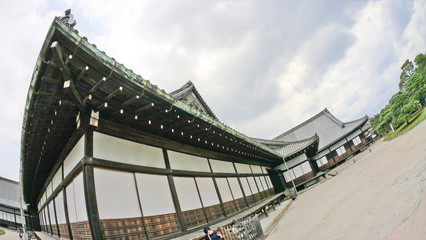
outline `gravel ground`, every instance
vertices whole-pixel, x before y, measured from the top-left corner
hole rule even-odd
[[[378,142],[365,151],[352,160],[337,169],[339,174],[303,193],[295,200],[281,220],[268,236],[267,240],[277,240],[288,239],[292,240],[305,239],[329,240],[336,239],[356,240],[383,239],[389,240],[400,239],[426,239],[426,121],[423,122],[407,133],[389,142]]]

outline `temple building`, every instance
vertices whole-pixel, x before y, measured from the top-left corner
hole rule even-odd
[[[260,139],[253,139],[267,146],[283,156],[286,163],[275,167],[274,169],[283,171],[286,183],[290,187],[293,183],[300,188],[304,188],[315,182],[308,181],[322,171],[334,167],[362,151],[366,147],[369,130],[368,117],[366,116],[356,120],[348,122],[342,122],[329,112],[327,108],[309,119],[289,130],[270,140]]]
[[[2,177],[0,177],[0,226],[11,228],[18,228],[22,226],[21,221],[21,217],[19,199],[19,183],[15,181]],[[27,214],[25,206],[24,209],[24,214],[27,225],[29,229],[33,229],[34,222],[31,216]]]
[[[169,94],[133,72],[99,50],[56,17],[53,22],[45,39],[32,76],[25,109],[22,136],[21,158],[23,169],[23,193],[30,212],[38,216],[42,230],[52,235],[66,239],[151,238],[172,238],[224,219],[274,194],[267,170],[282,163],[281,155],[220,122],[213,113],[190,82],[179,89]]]
[[[167,93],[102,52],[73,29],[72,16],[69,11],[67,16],[54,19],[45,39],[38,57],[29,88],[24,115],[21,148],[21,159],[24,199],[30,213],[37,217],[42,231],[64,239],[170,239],[231,217],[243,210],[271,197],[289,185],[291,179],[296,185],[313,177],[319,172],[338,163],[359,150],[361,144],[365,143],[361,127],[367,121],[366,117],[353,122],[343,123],[325,110],[309,120],[271,140],[251,138],[220,122],[191,81],[175,91]],[[283,166],[286,161],[289,171]]]

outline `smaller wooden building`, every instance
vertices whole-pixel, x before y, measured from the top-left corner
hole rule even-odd
[[[11,228],[18,228],[22,227],[20,208],[19,199],[19,183],[15,181],[6,178],[0,177],[0,226]],[[29,215],[27,213],[25,205],[24,206],[24,212],[26,223],[28,229],[34,229],[34,224],[38,224],[38,219],[34,219]]]

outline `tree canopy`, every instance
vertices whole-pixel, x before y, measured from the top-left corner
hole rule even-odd
[[[391,130],[390,127],[390,123],[396,129],[409,119],[412,115],[414,113],[426,104],[426,55],[421,53],[414,58],[415,66],[408,58],[401,67],[402,72],[400,76],[399,87],[400,91],[393,95],[386,106],[370,119],[370,123],[375,134],[379,135],[383,135]]]

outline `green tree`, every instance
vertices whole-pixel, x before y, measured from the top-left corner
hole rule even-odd
[[[402,72],[400,78],[399,87],[400,91],[393,95],[386,106],[378,113],[371,118],[370,121],[374,133],[378,135],[383,135],[390,131],[390,127],[389,124],[392,124],[394,128],[398,128],[411,117],[413,113],[420,109],[420,107],[426,105],[426,54],[420,53],[414,59],[415,66],[408,58],[401,67]]]
[[[401,67],[402,73],[401,71],[399,86],[400,91],[403,91],[405,87],[405,85],[408,79],[413,75],[414,71],[414,66],[412,62],[407,59]]]

